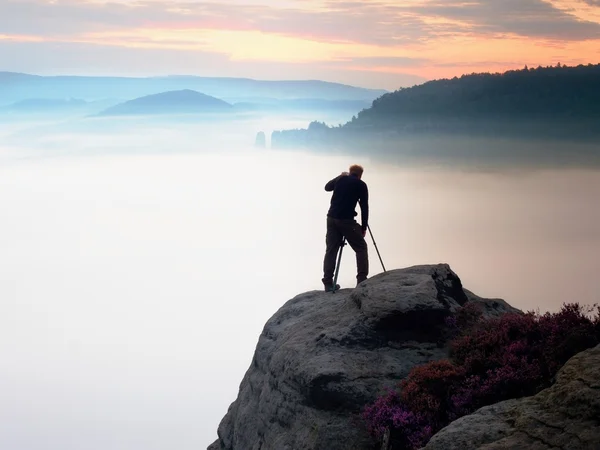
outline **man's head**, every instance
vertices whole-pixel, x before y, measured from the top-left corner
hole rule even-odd
[[[349,174],[351,175],[355,175],[360,179],[362,176],[364,170],[362,166],[358,165],[355,164],[355,165],[350,166],[349,170]]]

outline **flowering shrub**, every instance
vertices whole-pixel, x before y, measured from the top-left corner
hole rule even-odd
[[[391,432],[390,439],[395,448],[419,448],[422,442],[427,442],[433,434],[432,428],[428,423],[427,419],[421,414],[410,411],[402,405],[399,393],[393,390],[388,390],[387,395],[380,397],[374,404],[370,405],[365,408],[364,415],[367,419],[367,425],[371,434],[380,439],[384,436],[386,429],[390,429]]]
[[[529,312],[525,314],[512,313],[491,319],[484,319],[476,304],[469,304],[446,320],[452,338],[449,344],[451,359],[433,362],[414,368],[396,391],[391,390],[365,409],[363,415],[372,434],[380,439],[389,428],[393,449],[416,449],[424,446],[431,436],[452,421],[483,406],[507,399],[531,395],[548,386],[561,366],[575,354],[600,343],[600,306],[595,305],[595,309],[586,309],[575,303],[564,304],[559,312],[540,314]]]
[[[403,404],[411,411],[418,411],[425,417],[432,426],[437,427],[446,424],[453,408],[451,396],[456,385],[464,379],[464,369],[453,364],[448,360],[440,360],[421,366],[415,367],[410,373],[406,379],[401,382]]]
[[[597,316],[591,319],[587,316],[592,313],[591,307],[586,313],[578,304],[569,304],[564,306],[558,314],[547,313],[540,318],[539,323],[543,336],[545,337],[541,351],[546,365],[547,375],[555,373],[573,354],[595,345],[600,335],[598,325],[600,321],[600,307],[596,305]]]

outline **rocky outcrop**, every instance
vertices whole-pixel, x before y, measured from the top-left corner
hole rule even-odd
[[[341,143],[335,141],[335,137],[339,134],[341,128],[331,128],[322,122],[312,121],[306,129],[298,129],[273,131],[271,135],[271,147],[274,149],[297,148],[317,148],[324,147],[331,148],[331,145]]]
[[[541,450],[555,449],[576,450],[600,450],[600,345],[576,355],[567,362],[558,373],[555,384],[532,397],[510,400],[482,408],[470,415],[457,420],[438,432],[426,445],[425,450],[469,450],[476,449],[495,450],[518,449]]]
[[[210,450],[310,450],[314,449],[343,450],[373,449],[375,444],[366,431],[359,416],[364,405],[375,400],[387,388],[393,388],[415,366],[446,357],[447,353],[444,343],[446,317],[470,302],[477,302],[484,306],[487,315],[495,315],[516,310],[500,299],[485,300],[462,288],[462,282],[447,264],[406,268],[377,275],[353,289],[343,289],[335,293],[315,291],[302,294],[290,300],[267,322],[259,339],[252,362],[241,383],[238,398],[230,407],[218,429],[219,439],[210,446]]]
[[[262,148],[266,148],[266,137],[264,132],[260,131],[259,133],[258,131],[255,141],[255,147]]]

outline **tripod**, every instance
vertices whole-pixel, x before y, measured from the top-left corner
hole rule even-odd
[[[333,284],[332,292],[334,293],[336,292],[337,282],[340,266],[343,248],[347,244],[345,236],[344,236],[340,247],[338,256]],[[375,248],[377,252],[378,256],[383,268],[384,272],[387,272],[380,254],[379,250],[375,241],[369,225],[367,227]]]

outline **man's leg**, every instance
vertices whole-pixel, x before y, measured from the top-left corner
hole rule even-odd
[[[362,235],[362,230],[360,225],[354,220],[344,221],[343,232],[349,244],[356,254],[357,274],[357,284],[367,279],[369,271],[368,248],[366,241]]]
[[[337,255],[343,241],[343,235],[337,226],[334,219],[328,217],[327,220],[326,249],[323,265],[323,273],[324,275],[322,281],[325,286],[332,286],[335,269]]]

